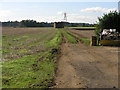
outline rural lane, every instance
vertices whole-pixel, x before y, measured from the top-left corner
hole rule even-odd
[[[60,59],[59,57],[58,65],[58,69],[56,73],[55,82],[56,85],[53,87],[58,88],[111,88],[118,87],[118,48],[116,47],[91,47],[81,43],[77,44],[63,43],[61,47],[61,54],[62,52]]]

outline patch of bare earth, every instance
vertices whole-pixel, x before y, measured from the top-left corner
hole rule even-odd
[[[58,65],[58,69],[56,73],[55,82],[56,86],[55,84],[54,88],[113,88],[118,87],[118,55],[119,51],[118,47],[92,47],[85,45],[81,43],[75,44],[71,44],[67,42],[64,41],[64,42],[61,47],[61,54],[62,52],[60,59],[59,57]],[[64,40],[66,40],[65,38]]]

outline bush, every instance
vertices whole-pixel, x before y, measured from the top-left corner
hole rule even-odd
[[[99,21],[97,25],[96,26],[96,35],[99,36],[103,29],[116,29],[118,33],[119,32],[120,34],[120,13],[119,13],[116,11],[112,12],[111,12],[107,14],[105,14],[101,17],[98,18]]]

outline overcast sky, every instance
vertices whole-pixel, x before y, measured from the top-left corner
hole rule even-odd
[[[113,2],[109,0],[109,2],[107,2],[108,0],[105,2],[106,1],[102,2],[96,1],[98,2],[92,2],[93,0],[90,2],[89,2],[86,0],[83,2],[81,2],[77,0],[72,0],[72,3],[70,0],[66,2],[61,1],[59,2],[54,2],[54,0],[53,0],[50,2],[47,1],[49,0],[41,0],[41,2],[36,0],[26,0],[26,2],[22,0],[3,0],[1,1],[0,2],[0,21],[16,21],[14,20],[20,21],[24,19],[33,19],[40,22],[47,22],[62,21],[63,19],[63,13],[66,12],[67,14],[67,18],[68,22],[88,23],[96,23],[97,19],[97,17],[101,17],[104,13],[109,13],[107,12],[113,11],[118,9],[118,2],[117,0]],[[43,2],[44,1],[46,2]]]

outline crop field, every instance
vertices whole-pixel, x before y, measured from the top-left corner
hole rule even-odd
[[[55,88],[84,88],[89,87],[96,88],[94,87],[100,88],[109,87],[107,88],[114,87],[112,86],[117,87],[117,81],[118,77],[117,74],[118,52],[119,52],[117,47],[91,47],[90,44],[91,36],[95,34],[93,30],[76,30],[67,28],[63,29],[45,28],[13,28],[3,27],[2,44],[2,54],[3,58],[2,69],[2,82],[3,88]],[[102,83],[105,82],[107,83]]]
[[[3,55],[4,59],[2,60],[7,60],[16,59],[24,56],[27,55],[36,54],[34,53],[40,52],[45,50],[44,44],[43,42],[51,40],[54,36],[55,34],[55,30],[53,33],[53,29],[45,29],[33,28],[35,29],[29,28],[3,28]]]
[[[3,28],[3,48],[2,52],[3,56],[3,68],[2,66],[3,72],[2,71],[3,76],[3,80],[2,78],[4,88],[29,88],[46,87],[50,86],[53,79],[55,68],[56,55],[57,55],[54,50],[57,50],[61,41],[61,39],[60,32],[52,28]]]

